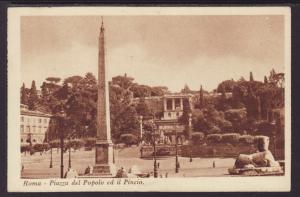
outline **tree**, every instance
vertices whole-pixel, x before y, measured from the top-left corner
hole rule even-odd
[[[199,105],[200,109],[204,107],[204,98],[202,84],[200,87],[199,103]]]
[[[28,97],[27,92],[25,86],[24,82],[21,88],[21,104],[23,104],[27,105],[28,103]]]
[[[124,76],[119,76],[121,75],[112,78],[112,82],[114,85],[118,85],[120,87],[125,89],[129,89],[133,84],[134,78],[130,77],[129,78],[125,72]]]
[[[254,81],[253,74],[254,73],[250,72],[250,76],[249,81],[252,82]]]
[[[184,125],[185,125],[185,135],[188,136],[188,130],[189,118],[191,117],[189,117],[191,113],[191,107],[190,103],[189,98],[184,98],[183,101],[183,114],[179,117],[178,121]]]
[[[268,82],[268,80],[266,76],[264,76],[264,83],[267,84]]]
[[[140,116],[144,116],[143,117],[151,115],[151,112],[146,102],[145,103],[145,98],[143,97],[139,99],[139,102],[136,107],[137,114]]]
[[[186,83],[184,87],[181,91],[181,93],[187,94],[192,92],[191,91],[191,90],[187,84]]]
[[[55,84],[59,82],[60,82],[61,78],[57,77],[49,77],[45,79],[51,83],[55,83]]]
[[[28,101],[28,106],[29,110],[34,110],[36,109],[36,105],[38,101],[38,97],[36,87],[35,82],[33,79],[30,91],[30,93]]]
[[[226,80],[220,83],[217,88],[217,92],[222,93],[223,91],[228,92],[232,92],[234,87],[236,84],[236,82],[232,79],[230,80]]]

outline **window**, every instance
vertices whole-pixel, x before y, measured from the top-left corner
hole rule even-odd
[[[36,142],[36,139],[33,139],[33,142]]]
[[[30,133],[30,126],[27,126],[26,128],[26,132]]]
[[[180,105],[180,100],[181,99],[177,98],[175,100],[175,109],[178,108],[182,107]]]
[[[34,134],[36,131],[36,126],[34,126],[32,128]]]
[[[171,113],[168,113],[168,117],[171,117]]]
[[[21,144],[23,141],[23,139],[21,139]]]
[[[44,123],[46,124],[47,123],[47,119],[44,119]]]
[[[24,122],[24,116],[21,116],[21,122]]]
[[[42,121],[41,117],[40,119],[39,117],[39,123],[43,122]]]
[[[40,134],[41,132],[41,126],[39,126],[38,131]]]
[[[30,122],[30,118],[28,116],[27,120],[28,124]]]
[[[179,112],[178,113],[177,111],[176,116],[179,117]]]
[[[167,110],[172,110],[172,99],[167,99]]]
[[[24,125],[21,125],[21,132],[24,132]]]

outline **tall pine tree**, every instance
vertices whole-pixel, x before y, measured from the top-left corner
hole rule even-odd
[[[267,84],[268,82],[268,80],[266,76],[264,76],[264,83]]]
[[[200,87],[200,94],[199,101],[200,109],[203,108],[204,104],[203,90],[202,85]]]
[[[33,79],[30,91],[30,93],[28,101],[28,106],[29,110],[35,110],[36,108],[37,103],[38,101],[38,97],[36,87],[35,82]]]
[[[23,104],[27,105],[28,103],[28,96],[26,90],[24,82],[21,88],[21,104]]]
[[[250,82],[251,82],[255,81],[254,80],[252,71],[251,73],[250,71],[250,80],[249,78]]]

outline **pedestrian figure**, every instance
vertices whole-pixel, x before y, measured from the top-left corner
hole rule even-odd
[[[165,178],[168,178],[168,172],[165,173]]]
[[[160,165],[159,161],[157,164],[158,170],[160,166]]]
[[[215,165],[215,161],[213,161],[213,168],[217,167]]]

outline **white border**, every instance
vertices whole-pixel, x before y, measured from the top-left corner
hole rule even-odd
[[[22,8],[9,8],[8,11],[8,175],[8,192],[41,192],[64,191],[177,191],[181,192],[192,191],[290,191],[291,175],[291,90],[291,12],[289,7],[208,7],[201,8],[197,7],[96,7],[45,7],[33,8],[26,7]],[[21,163],[19,146],[20,142],[19,128],[20,122],[19,116],[20,112],[19,106],[20,100],[19,86],[21,77],[20,72],[20,16],[33,16],[67,16],[118,15],[212,15],[284,15],[285,21],[285,106],[285,147],[286,169],[285,176],[265,177],[210,177],[188,178],[148,179],[139,179],[144,181],[143,185],[110,185],[92,187],[82,186],[49,186],[50,179],[41,179],[43,186],[39,187],[23,187],[24,179],[20,179],[20,173]],[[71,183],[72,180],[63,180]]]

